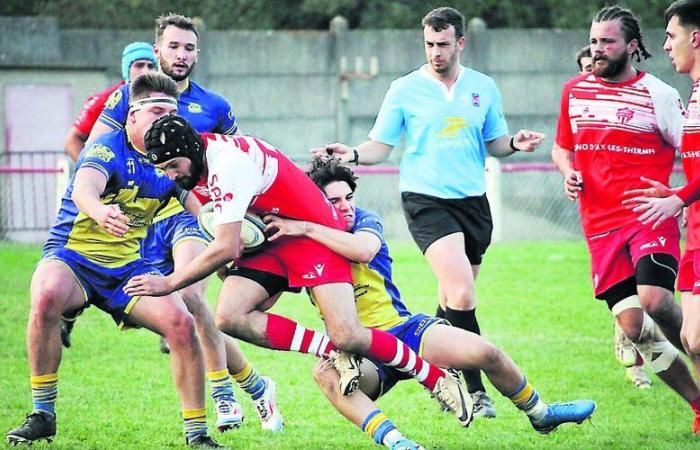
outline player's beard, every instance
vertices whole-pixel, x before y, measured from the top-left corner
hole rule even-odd
[[[177,74],[173,72],[171,65],[161,58],[159,61],[161,71],[172,79],[177,82],[187,79],[195,67],[194,63],[189,66],[187,71],[183,74]]]
[[[593,73],[597,76],[603,78],[614,78],[622,73],[625,69],[629,61],[629,56],[627,53],[623,53],[619,58],[613,59],[601,55],[601,56],[596,55],[593,59]],[[595,63],[600,60],[604,60],[608,63],[603,67],[600,67]]]
[[[178,186],[190,192],[198,183],[203,171],[203,166],[202,162],[197,159],[190,159],[191,163],[190,169],[191,173],[189,175],[177,177],[175,181]]]

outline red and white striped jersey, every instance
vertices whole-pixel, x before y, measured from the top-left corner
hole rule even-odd
[[[214,225],[242,221],[247,209],[261,216],[273,214],[294,219],[310,221],[338,228],[344,227],[344,222],[330,202],[304,171],[299,168],[282,152],[263,140],[248,136],[238,135],[225,135],[205,133],[201,135],[205,144],[207,165],[207,173],[203,174],[193,192],[203,204],[214,201]]]
[[[640,72],[633,79],[620,83],[610,83],[592,74],[581,75],[569,81],[563,89],[556,139],[557,145],[574,153],[574,168],[582,173],[583,189],[579,196],[583,230],[586,235],[594,235],[621,227],[636,220],[636,214],[622,207],[623,192],[647,186],[639,180],[641,176],[656,180],[668,185],[676,149],[680,148],[680,138],[684,109],[677,91],[651,74]]]
[[[700,177],[700,79],[694,83],[689,102],[682,132],[681,151],[681,156],[686,179],[689,183]],[[686,248],[690,250],[696,250],[700,249],[700,202],[695,201],[690,206],[688,219]]]

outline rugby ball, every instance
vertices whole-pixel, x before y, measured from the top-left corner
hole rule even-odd
[[[259,216],[251,212],[247,212],[242,223],[241,234],[241,238],[244,248],[243,253],[252,253],[261,249],[267,243],[267,237],[264,232],[265,225]],[[205,236],[210,242],[214,240],[214,227],[213,220],[214,216],[213,203],[209,203],[201,208],[198,217],[199,226]]]

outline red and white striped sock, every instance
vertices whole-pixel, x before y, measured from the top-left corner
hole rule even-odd
[[[319,357],[328,356],[330,351],[337,349],[326,334],[303,327],[296,322],[281,316],[268,313],[267,318],[266,333],[269,348],[286,351],[294,351],[302,353],[313,354]]]
[[[432,392],[438,380],[447,375],[442,369],[429,363],[416,354],[412,349],[392,335],[386,332],[375,329],[370,329],[372,336],[370,347],[367,355],[388,366],[393,367],[402,372],[407,373],[415,378],[424,386]]]

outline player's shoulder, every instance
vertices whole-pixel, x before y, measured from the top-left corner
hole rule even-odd
[[[221,95],[213,91],[202,86],[194,81],[190,80],[189,83],[189,94],[194,98],[206,101],[208,104],[218,106],[228,107],[228,101]]]
[[[128,105],[129,99],[129,84],[123,84],[117,88],[112,91],[107,98],[105,102],[104,108],[107,110],[111,110],[121,103],[125,101]]]
[[[580,84],[593,83],[597,82],[595,76],[591,73],[581,73],[583,74],[578,74],[572,78],[569,79],[564,85],[563,91],[569,91],[576,86]]]
[[[678,91],[673,87],[654,75],[648,72],[644,72],[640,80],[646,88],[652,95],[661,96],[666,96],[679,97]]]
[[[108,163],[116,159],[118,160],[123,159],[123,155],[126,147],[126,133],[124,129],[119,129],[101,135],[97,138],[81,153],[81,157],[85,159],[90,158],[95,158],[107,163]]]
[[[381,218],[378,214],[372,211],[356,207],[355,212],[355,223],[352,232],[355,232],[364,229],[371,229],[379,232],[381,239],[382,226],[383,228]]]
[[[461,72],[460,77],[464,80],[468,81],[470,84],[473,83],[488,86],[496,86],[496,84],[492,77],[483,73],[468,67],[461,66]]]

